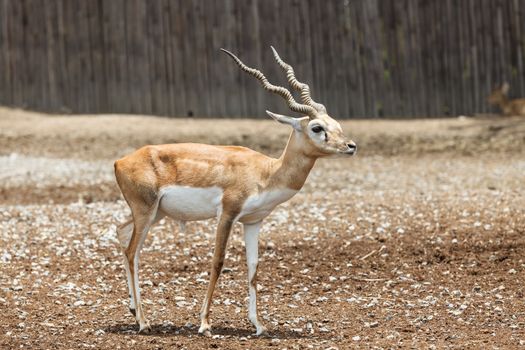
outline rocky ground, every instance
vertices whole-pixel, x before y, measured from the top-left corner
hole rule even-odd
[[[525,348],[525,175],[525,121],[517,118],[468,118],[404,121],[348,121],[343,126],[359,145],[359,155],[351,159],[319,161],[305,187],[295,198],[277,208],[264,224],[260,250],[259,293],[260,313],[270,332],[258,338],[247,318],[247,286],[241,225],[235,227],[230,240],[228,255],[212,307],[213,336],[209,338],[197,335],[200,305],[206,289],[214,235],[215,220],[189,223],[185,234],[168,218],[151,230],[141,260],[141,283],[145,309],[153,327],[151,335],[136,334],[137,326],[127,310],[127,288],[115,237],[115,226],[129,214],[111,175],[113,160],[142,144],[181,141],[243,144],[274,154],[285,144],[287,129],[270,121],[226,120],[176,120],[135,116],[49,116],[15,110],[0,109],[0,348],[61,349],[104,348],[273,349],[422,348]]]

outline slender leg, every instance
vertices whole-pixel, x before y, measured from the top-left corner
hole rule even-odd
[[[124,254],[124,258],[123,260],[127,278],[128,291],[129,299],[130,297],[129,309],[133,316],[136,316],[135,306],[135,302],[132,293],[132,289],[131,274],[129,266],[129,262],[125,254],[125,250],[129,245],[133,231],[133,221],[129,220],[117,228],[117,236],[121,246],[121,248]]]
[[[131,310],[132,314],[134,310],[130,307],[134,304],[135,308],[135,315],[137,322],[139,325],[139,332],[148,332],[151,328],[143,312],[141,303],[138,273],[140,251],[151,225],[160,219],[164,215],[158,211],[157,212],[158,204],[157,204],[151,209],[140,212],[134,211],[134,219],[133,232],[128,247],[124,250],[125,260],[125,266],[128,277],[128,287],[130,287],[131,293],[130,302],[134,303],[129,305]]]
[[[223,266],[225,256],[227,243],[231,229],[233,225],[233,216],[227,215],[223,213],[221,216],[217,229],[215,245],[209,284],[206,296],[201,309],[201,325],[199,329],[199,333],[207,335],[211,335],[210,331],[211,327],[209,320],[209,315],[210,307],[215,286]]]
[[[186,221],[181,221],[183,220],[179,221],[179,232],[183,234],[187,233],[186,232]]]
[[[254,224],[244,224],[244,234],[248,274],[249,298],[249,310],[248,315],[249,319],[256,328],[256,335],[262,335],[266,330],[258,318],[257,307],[257,279],[258,257],[258,237],[262,221]]]
[[[119,241],[121,248],[124,249],[129,245],[133,231],[133,219],[129,219],[129,220],[122,224],[117,228],[117,237]]]
[[[128,291],[130,300],[129,309],[132,315],[136,317],[136,307],[135,301],[133,296],[132,279],[129,262],[125,252],[130,242],[133,232],[134,227],[132,218],[117,228],[117,236],[124,254],[124,258],[123,260],[127,278]],[[156,216],[153,222],[153,224],[157,222],[166,215],[158,209]]]

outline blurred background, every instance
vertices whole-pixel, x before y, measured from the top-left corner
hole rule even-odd
[[[510,83],[510,96],[525,96],[525,2],[521,0],[432,0],[306,1],[293,0],[205,1],[140,0],[84,1],[3,0],[0,4],[0,104],[50,112],[85,113],[131,113],[183,117],[264,117],[264,109],[283,110],[280,99],[267,93],[250,77],[244,74],[218,49],[222,47],[234,52],[249,65],[261,69],[271,81],[285,85],[285,80],[270,51],[270,45],[274,46],[285,60],[293,65],[299,78],[310,84],[314,98],[327,105],[330,113],[339,118],[372,117],[415,117],[469,115],[494,111],[486,102],[486,97],[495,86],[505,81]]]

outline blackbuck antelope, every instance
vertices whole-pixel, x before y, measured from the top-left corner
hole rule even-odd
[[[508,92],[510,87],[508,83],[504,82],[503,84],[494,89],[488,97],[488,101],[490,104],[499,106],[503,114],[509,116],[525,116],[525,98],[516,99],[510,100],[508,98]]]
[[[283,61],[272,46],[274,57],[286,74],[291,87],[299,91],[302,103],[297,103],[288,89],[271,84],[260,71],[247,66],[233,54],[223,49],[237,64],[244,71],[258,79],[264,88],[283,97],[291,110],[307,116],[296,118],[267,112],[274,120],[293,127],[283,154],[277,160],[241,146],[219,146],[189,143],[146,146],[115,162],[115,175],[123,195],[131,210],[132,219],[120,226],[116,232],[123,252],[130,297],[130,310],[135,316],[141,331],[149,331],[150,327],[141,305],[138,275],[139,255],[150,226],[166,216],[182,221],[202,220],[218,217],[218,222],[209,284],[200,315],[201,322],[199,333],[210,334],[209,312],[215,286],[222,269],[229,235],[233,225],[237,222],[244,224],[244,235],[248,272],[249,304],[248,318],[256,328],[257,336],[266,331],[257,314],[257,293],[258,237],[262,222],[276,206],[288,200],[302,188],[309,173],[318,158],[328,156],[350,156],[356,153],[356,144],[346,139],[339,123],[328,115],[324,106],[312,100],[308,86],[297,80],[292,67]]]

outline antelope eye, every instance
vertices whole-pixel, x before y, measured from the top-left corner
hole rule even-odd
[[[314,126],[310,129],[315,133],[319,133],[323,131],[324,131],[323,127],[322,127],[318,125]]]

